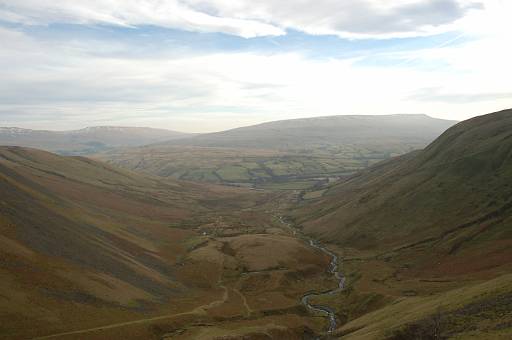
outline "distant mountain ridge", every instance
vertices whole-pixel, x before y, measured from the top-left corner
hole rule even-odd
[[[415,148],[423,147],[437,137],[448,128],[457,122],[434,118],[421,114],[397,114],[395,115],[343,115],[283,120],[270,122],[213,133],[204,134],[167,142],[164,144],[209,147],[229,147],[275,149],[295,149],[346,144],[355,144],[378,145],[382,143],[406,143]]]
[[[214,133],[202,134],[134,148],[112,149],[92,156],[123,168],[156,175],[197,181],[264,186],[269,183],[277,183],[278,187],[288,189],[309,187],[336,177],[345,176],[380,161],[424,147],[456,122],[433,118],[423,115],[361,116],[333,116],[286,120],[271,122]]]
[[[192,136],[193,134],[184,133],[170,130],[140,127],[102,126],[95,126],[77,130],[61,131],[39,130],[26,129],[15,127],[0,127],[0,145],[5,145],[29,147],[33,147],[64,154],[84,154],[103,150],[115,147],[132,147],[180,138]]]

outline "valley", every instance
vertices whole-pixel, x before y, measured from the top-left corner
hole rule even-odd
[[[463,122],[450,129],[425,149],[372,167],[342,183],[334,184],[319,198],[302,203],[293,214],[295,223],[302,225],[304,232],[326,242],[334,243],[343,260],[343,272],[346,278],[346,289],[335,296],[321,296],[313,302],[330,305],[345,323],[336,333],[348,339],[371,338],[408,339],[433,336],[434,325],[449,338],[500,339],[510,337],[511,304],[507,302],[510,294],[511,246],[510,194],[509,189],[511,162],[510,154],[511,110],[506,110]]]
[[[266,194],[244,189],[202,185],[164,180],[123,171],[80,157],[63,157],[32,149],[8,147],[1,149],[2,184],[2,263],[1,336],[9,338],[126,338],[199,337],[202,332],[216,330],[219,334],[268,333],[294,337],[304,332],[314,334],[325,329],[324,317],[311,318],[299,303],[302,296],[308,290],[325,290],[334,283],[325,270],[330,260],[328,256],[311,248],[282,227],[279,222],[265,211],[272,203]]]
[[[0,335],[0,340],[512,340],[512,46],[512,0],[302,0],[298,1],[246,0],[0,0]]]
[[[389,151],[380,153],[375,151],[349,146],[334,148],[327,150],[311,150],[302,152],[254,149],[214,148],[210,147],[188,147],[150,146],[135,149],[121,150],[115,150],[95,155],[93,157],[117,166],[154,175],[184,180],[206,182],[266,189],[299,190],[321,185],[349,175],[389,157],[394,154]],[[397,148],[393,151],[399,152]]]
[[[318,185],[280,189],[252,190],[248,187],[188,180],[131,170],[81,156],[62,156],[35,149],[11,146],[0,147],[0,276],[0,338],[17,339],[386,339],[434,338],[435,334],[454,339],[508,339],[512,333],[511,221],[510,198],[512,112],[507,110],[467,120],[450,128],[426,148],[388,159]],[[228,149],[242,159],[246,152],[260,153],[257,157],[277,157],[278,151]],[[193,146],[190,153],[203,152],[203,146]]]
[[[301,337],[301,329],[313,339],[315,332],[311,329],[305,329],[297,324],[298,329],[294,331],[286,328],[290,325],[291,318],[298,312],[299,306],[293,306],[293,301],[288,301],[289,306],[282,311],[274,307],[262,313],[261,308],[253,309],[251,300],[238,288],[232,288],[220,282],[218,286],[224,291],[218,300],[196,307],[190,311],[165,315],[106,325],[92,328],[60,333],[34,338],[35,339],[50,339],[83,336],[89,338],[108,338],[112,334],[124,334],[123,329],[127,328],[133,330],[134,327],[148,325],[154,326],[159,323],[167,323],[168,333],[158,334],[158,329],[156,335],[160,335],[164,338],[201,338],[200,334],[209,335],[204,338],[209,338],[214,324],[218,324],[218,332],[224,336],[228,334],[258,337],[260,332],[267,334],[273,334],[277,337],[281,336],[287,338]],[[328,324],[328,327],[323,326],[320,320],[312,324],[305,320],[296,320],[306,324],[310,324],[321,333],[331,333],[337,326],[335,313],[329,311],[324,324]],[[319,317],[320,319],[328,307],[310,305],[307,299],[311,294],[306,294],[300,300],[303,305],[314,313],[320,312]],[[266,317],[266,321],[258,327],[249,326],[245,329],[244,325],[263,318],[270,311],[270,315],[284,313],[281,318]],[[196,319],[207,320],[211,313],[213,318],[211,323],[197,324]],[[214,316],[220,312],[224,313],[229,310],[233,316],[219,318]],[[186,321],[180,322],[178,318],[188,316],[194,319],[194,322]],[[270,237],[262,242],[275,242],[278,238]],[[276,320],[285,326],[273,327]],[[268,271],[264,267],[251,273]],[[176,321],[172,327],[168,325],[169,321]],[[246,330],[253,330],[254,332],[247,335]],[[272,302],[278,296],[272,295]],[[327,289],[321,286],[315,289]],[[240,306],[240,298],[243,306]],[[224,325],[229,325],[225,329]],[[111,332],[116,329],[116,333]]]

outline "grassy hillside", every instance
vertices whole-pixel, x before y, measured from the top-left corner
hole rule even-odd
[[[33,130],[16,128],[0,127],[0,145],[5,145],[31,147],[68,155],[77,155],[95,152],[115,147],[124,147],[137,146],[175,139],[176,138],[189,137],[193,135],[169,130],[148,128],[132,127],[98,126],[100,127],[89,127],[81,130],[61,131]]]
[[[325,330],[325,317],[310,314],[300,302],[306,291],[326,292],[338,283],[326,270],[331,258],[312,247],[293,229],[276,217],[298,199],[297,191],[271,193],[189,182],[138,174],[82,157],[64,157],[37,150],[15,147],[0,147],[0,337],[22,339],[46,335],[71,339],[161,339],[270,338],[287,339],[314,338]],[[323,190],[309,193],[289,211],[293,221],[306,233],[320,239],[343,260],[341,269],[346,278],[345,290],[310,297],[312,304],[328,306],[335,311],[339,327],[331,337],[354,339],[508,339],[512,334],[512,201],[512,109],[468,120],[449,129],[425,149],[379,163]],[[241,166],[233,163],[218,173],[225,176],[240,176]],[[279,151],[253,150],[258,157],[280,157]],[[259,163],[244,156],[245,149],[237,149],[237,161]],[[198,151],[197,158],[204,148],[190,146],[180,160]]]
[[[512,193],[512,123],[511,110],[476,118],[459,124],[449,130],[424,150],[381,163],[329,189],[314,207],[315,213],[307,217],[307,225],[315,225],[314,231],[360,247],[385,248],[421,241],[434,233],[441,234],[459,226],[464,229],[498,218],[503,219],[509,212],[509,198]]]
[[[346,176],[381,161],[425,146],[455,122],[436,119],[421,115],[396,115],[394,116],[340,116],[279,121],[215,133],[201,135],[138,148],[116,149],[93,156],[99,159],[128,169],[166,177],[217,183],[254,185],[261,188],[292,189],[301,189],[319,185],[333,179]]]
[[[192,214],[208,211],[207,207],[200,204],[199,199],[207,201],[209,197],[223,197],[226,192],[185,184],[161,181],[118,170],[84,158],[65,158],[41,151],[14,147],[1,147],[0,152],[0,235],[2,266],[1,300],[0,331],[2,335],[25,333],[24,327],[35,330],[71,326],[79,324],[77,316],[83,313],[84,323],[110,312],[111,316],[108,320],[132,314],[133,310],[144,309],[162,302],[186,288],[177,279],[173,266],[186,249],[182,242],[191,235],[191,231],[168,228],[169,224],[182,221]]]
[[[277,228],[271,217],[253,209],[268,204],[268,197],[260,193],[241,189],[172,181],[140,175],[81,157],[64,157],[42,151],[17,147],[0,147],[0,338],[23,339],[49,335],[66,339],[160,339],[167,335],[181,335],[185,338],[193,338],[196,334],[213,331],[220,336],[257,333],[273,333],[292,338],[305,332],[321,331],[325,321],[310,317],[300,306],[300,296],[311,289],[323,289],[331,283],[324,271],[329,259]]]
[[[425,297],[480,282],[509,273],[512,267],[512,109],[467,120],[451,128],[425,149],[378,164],[330,188],[323,195],[295,211],[295,217],[307,233],[337,244],[346,259],[344,264],[350,288],[330,302],[339,306],[340,317],[350,321],[365,313],[383,308],[382,313],[393,314],[387,303],[414,296]],[[489,313],[495,311],[496,315],[475,314],[471,317],[476,324],[488,318],[495,321],[497,329],[510,330],[511,324],[498,326],[503,321],[498,315],[512,317],[510,308],[497,312],[501,304],[482,300],[481,308],[487,303],[491,304]],[[456,325],[450,323],[445,332],[456,334]],[[432,303],[424,317],[435,312],[436,305]],[[367,338],[383,336],[383,328]],[[361,322],[356,326],[351,322],[347,326],[368,328],[369,324],[362,326]],[[448,318],[461,317],[450,313],[442,313]],[[504,299],[509,299],[510,290],[506,291]],[[506,276],[503,281],[510,282],[510,276]]]

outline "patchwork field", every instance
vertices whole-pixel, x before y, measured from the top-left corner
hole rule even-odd
[[[117,149],[92,156],[97,159],[119,167],[148,174],[185,180],[227,184],[252,186],[258,188],[289,190],[308,188],[351,174],[387,158],[410,151],[411,147],[404,145],[396,145],[388,147],[371,146],[367,147],[346,145],[342,146],[334,146],[305,150],[293,150],[283,151],[267,149],[250,149],[159,145],[145,147],[125,149]]]
[[[277,190],[291,190],[315,187],[351,174],[386,159],[425,147],[430,142],[455,122],[433,118],[423,115],[390,115],[386,116],[337,116],[279,121],[223,131],[180,138],[161,143],[138,147],[115,148],[90,156],[123,168],[148,174],[185,180],[225,184]]]

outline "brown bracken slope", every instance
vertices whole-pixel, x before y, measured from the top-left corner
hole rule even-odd
[[[447,336],[474,329],[478,338],[495,338],[499,335],[508,336],[512,333],[511,323],[512,309],[508,302],[511,296],[512,248],[512,110],[505,110],[464,121],[452,127],[426,148],[376,165],[340,183],[333,185],[319,198],[305,203],[293,212],[296,221],[308,233],[339,247],[345,258],[344,269],[349,287],[344,295],[330,302],[339,307],[339,316],[346,321],[357,320],[347,324],[344,329],[364,326],[364,330],[350,334],[355,338],[381,338],[399,323],[397,318],[383,317],[404,310],[424,311],[423,316],[433,313],[437,305],[445,304],[450,308],[462,303],[464,294],[453,290],[496,279],[510,288],[504,295],[495,295],[481,303],[477,298],[492,293],[493,283],[474,290],[470,298],[476,303],[474,319],[460,320],[461,315],[458,311]],[[418,323],[396,334],[396,339],[412,337],[411,332],[421,328]],[[360,316],[383,307],[380,314],[371,314],[357,321]],[[375,317],[389,322],[379,330]],[[400,303],[393,311],[389,302]],[[481,330],[490,327],[489,334]],[[487,308],[488,315],[480,313]],[[368,322],[374,323],[371,331]],[[410,301],[407,308],[404,302]],[[413,304],[411,296],[416,297]]]
[[[182,221],[193,221],[195,216],[208,214],[213,206],[225,200],[241,208],[247,203],[248,194],[233,189],[160,180],[115,169],[104,164],[79,157],[63,157],[39,150],[16,147],[0,147],[0,337],[24,337],[49,333],[61,330],[87,328],[86,326],[133,319],[138,314],[153,310],[170,299],[175,302],[173,312],[190,306],[190,302],[176,303],[195,294],[177,269],[177,263],[187,250],[185,241],[195,232],[186,228],[179,228]]]
[[[477,247],[486,253],[485,248],[495,254],[509,255],[512,242],[512,110],[506,110],[464,121],[451,128],[425,149],[377,165],[354,176],[345,182],[333,186],[316,202],[303,208],[299,216],[307,231],[328,240],[334,240],[339,244],[364,250],[381,251],[425,245],[443,248],[447,255],[455,256]],[[504,257],[502,264],[508,264]],[[488,266],[500,265],[494,262]]]

